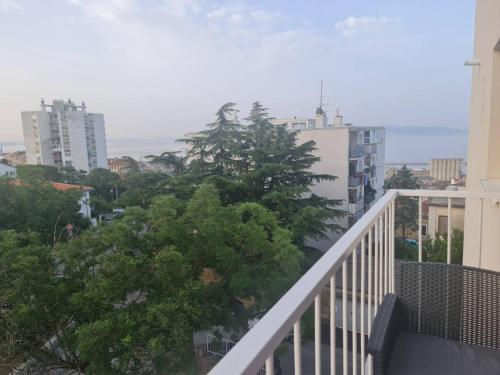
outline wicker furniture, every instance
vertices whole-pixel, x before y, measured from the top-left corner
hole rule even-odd
[[[375,317],[368,345],[368,351],[373,357],[374,375],[451,374],[500,374],[500,273],[481,269],[456,265],[429,263],[403,262],[401,266],[400,280],[398,294],[390,294],[386,295]]]

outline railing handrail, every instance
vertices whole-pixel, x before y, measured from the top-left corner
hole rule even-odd
[[[500,193],[440,190],[389,190],[368,211],[313,265],[259,321],[232,349],[211,371],[209,375],[242,374],[255,374],[261,369],[263,364],[271,353],[277,348],[292,329],[294,323],[298,321],[329,282],[331,275],[335,274],[342,266],[343,262],[350,256],[354,248],[362,241],[381,215],[398,196],[411,197],[475,198],[500,200]]]
[[[315,298],[329,281],[331,275],[341,267],[343,261],[347,259],[352,249],[366,233],[367,229],[377,220],[379,213],[386,209],[397,196],[397,190],[390,190],[352,227],[313,265],[302,277],[259,321],[217,365],[209,375],[246,374],[257,373],[267,358],[268,354],[278,347],[291,330],[294,324],[305,312],[310,306]]]
[[[429,198],[433,197],[454,198],[459,198],[494,199],[500,199],[500,192],[485,192],[479,191],[457,190],[424,190],[418,189],[414,190],[408,189],[396,189],[398,196],[415,197],[425,197]]]

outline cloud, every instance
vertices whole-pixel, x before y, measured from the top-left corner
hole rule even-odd
[[[18,0],[0,0],[0,11],[5,12],[12,10],[20,10],[23,8],[19,2]]]
[[[347,38],[351,38],[363,34],[370,34],[385,29],[389,25],[396,21],[387,17],[368,17],[370,16],[354,17],[352,16],[336,23],[335,26],[336,31],[339,32],[342,37]]]
[[[69,0],[70,3],[80,8],[88,15],[92,16],[96,16],[108,21],[112,21],[116,22],[127,13],[134,9],[135,4],[134,0]]]

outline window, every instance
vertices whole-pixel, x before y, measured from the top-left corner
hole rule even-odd
[[[422,234],[421,232],[422,236],[426,236],[427,234],[427,225],[423,224],[421,230]]]
[[[447,234],[448,224],[448,217],[446,216],[439,215],[438,218],[438,234],[441,235],[445,235]]]

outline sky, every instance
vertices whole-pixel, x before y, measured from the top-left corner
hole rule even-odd
[[[237,102],[240,118],[245,118],[253,101],[259,101],[269,108],[272,117],[313,116],[319,101],[319,81],[323,80],[327,114],[332,116],[338,106],[346,121],[365,126],[443,126],[466,129],[468,124],[471,71],[463,63],[472,56],[474,16],[474,0],[264,0],[260,1],[154,0],[0,0],[0,143],[22,141],[21,110],[38,110],[40,99],[71,99],[76,102],[86,101],[88,111],[104,113],[108,137],[135,139],[179,137],[188,132],[200,130],[213,119],[217,109],[226,102]]]

